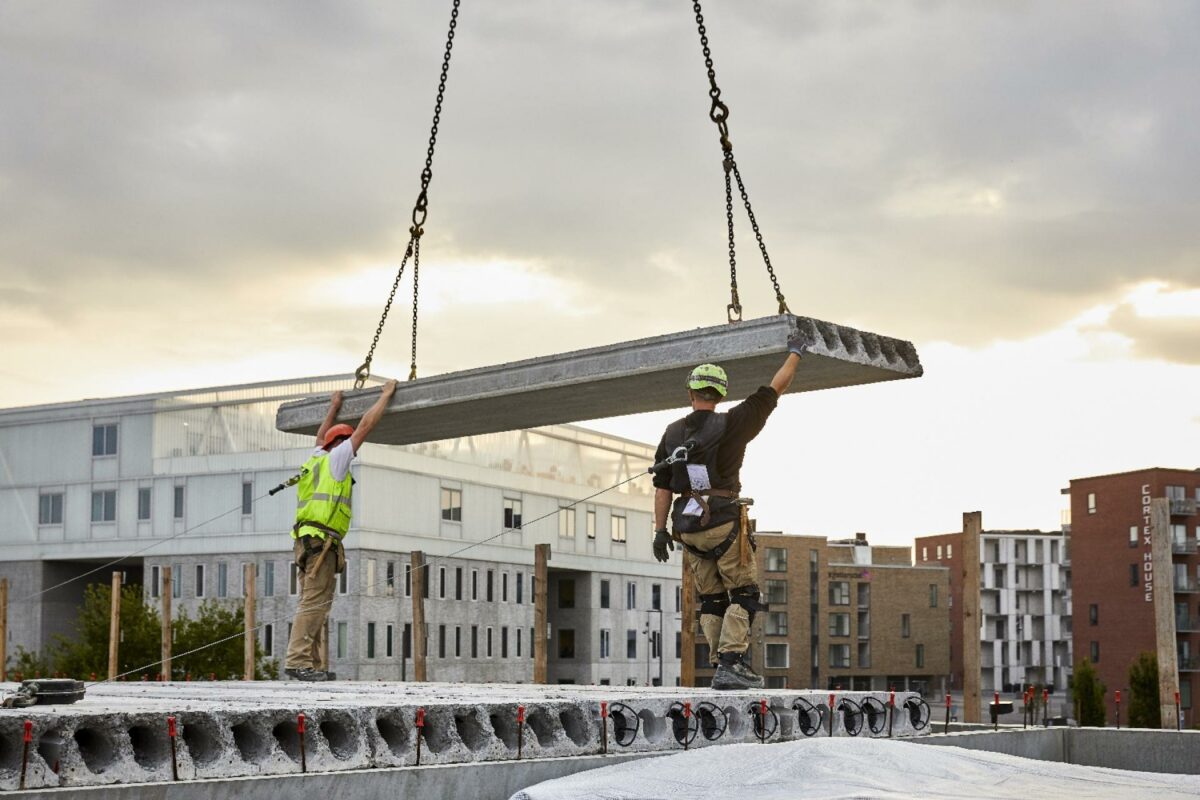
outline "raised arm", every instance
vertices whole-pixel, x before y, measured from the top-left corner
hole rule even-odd
[[[323,447],[325,436],[328,430],[335,422],[343,402],[343,394],[340,390],[334,392],[331,397],[329,409],[316,435],[316,447]]]
[[[786,392],[793,380],[802,356],[810,347],[810,342],[804,334],[799,333],[788,341],[789,352],[783,364],[776,373],[771,382],[771,387],[780,396]]]
[[[379,398],[362,418],[356,427],[351,439],[354,452],[357,453],[359,449],[373,428],[377,425],[396,390],[397,381],[393,378],[385,384]]]

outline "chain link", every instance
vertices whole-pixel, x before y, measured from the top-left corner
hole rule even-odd
[[[706,71],[710,86],[709,93],[711,101],[709,117],[717,125],[723,156],[722,166],[725,175],[726,216],[727,222],[731,301],[727,308],[729,322],[739,322],[742,318],[742,311],[737,284],[736,250],[731,175],[736,182],[765,265],[774,289],[780,314],[790,313],[768,254],[766,246],[734,156],[728,128],[729,108],[721,99],[721,92],[716,80],[715,69],[700,0],[692,0]]]
[[[420,189],[411,216],[410,239],[365,360],[355,372],[355,389],[362,388],[370,374],[371,362],[409,257],[413,258],[414,276],[410,381],[416,377],[416,364],[419,287],[419,263],[420,241],[428,212],[429,197],[428,192],[433,176],[432,168],[457,24],[461,0],[453,0],[443,59],[441,67],[425,162],[420,175]]]

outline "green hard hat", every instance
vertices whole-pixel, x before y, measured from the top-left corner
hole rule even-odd
[[[702,364],[693,369],[687,379],[687,389],[696,390],[707,388],[715,389],[722,397],[726,397],[728,383],[727,374],[723,368],[714,364]]]

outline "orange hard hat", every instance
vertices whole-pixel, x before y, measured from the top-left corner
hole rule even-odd
[[[347,424],[342,423],[331,426],[326,432],[324,439],[322,443],[322,448],[328,450],[337,439],[349,437],[354,433],[354,428]]]

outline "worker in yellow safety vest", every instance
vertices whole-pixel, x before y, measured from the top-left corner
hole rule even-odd
[[[303,467],[298,484],[296,521],[292,529],[294,559],[299,570],[300,596],[287,648],[285,674],[300,681],[325,681],[334,678],[322,654],[322,644],[337,577],[345,570],[346,560],[342,542],[350,527],[353,478],[349,467],[361,445],[382,416],[396,389],[396,380],[391,380],[384,386],[380,397],[355,428],[345,424],[335,424],[343,402],[340,390],[332,395],[329,409],[316,437],[318,446]]]

